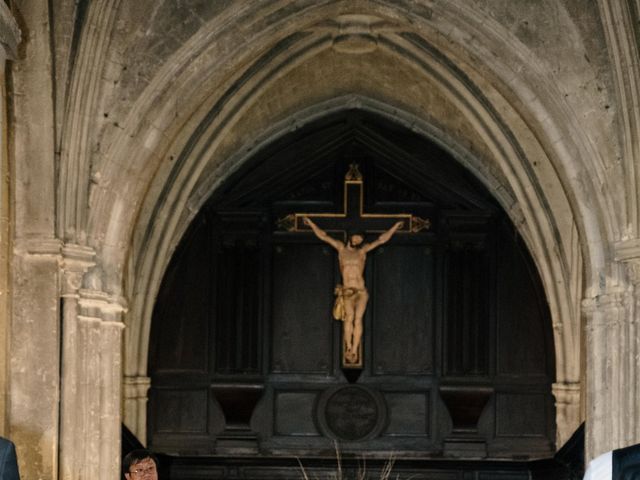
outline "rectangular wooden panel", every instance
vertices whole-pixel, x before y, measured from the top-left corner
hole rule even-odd
[[[545,403],[548,396],[541,394],[499,393],[496,396],[496,436],[533,437],[544,437],[547,433],[547,427]]]
[[[491,333],[490,308],[490,288],[492,280],[487,253],[482,245],[462,243],[455,244],[447,254],[446,271],[446,284],[444,342],[445,375],[452,376],[480,376],[489,374],[490,337]]]
[[[259,338],[260,308],[260,259],[259,250],[254,240],[230,239],[228,245],[223,244],[217,256],[217,263],[216,326],[215,350],[216,372],[225,374],[240,373],[260,373],[260,343]]]
[[[387,436],[428,436],[430,429],[429,391],[425,392],[385,392],[384,396],[387,404],[389,419],[389,423],[384,433]]]
[[[503,248],[498,260],[499,277],[505,279],[497,285],[498,304],[497,315],[497,374],[508,375],[537,375],[544,377],[548,369],[548,360],[545,351],[545,334],[543,322],[550,320],[541,306],[528,268],[522,253],[518,251],[517,244],[506,244]]]
[[[272,348],[271,371],[275,373],[307,373],[330,374],[333,368],[333,339],[334,321],[332,316],[335,254],[329,247],[321,245],[297,244],[280,244],[275,247],[273,255],[272,337]]]
[[[154,421],[154,433],[205,433],[207,429],[207,389],[195,390],[154,389],[152,395],[153,407],[151,411],[155,412]]]
[[[319,434],[315,426],[313,413],[317,392],[276,392],[274,406],[274,434],[279,435],[312,436],[318,436]]]
[[[149,346],[150,371],[157,373],[164,371],[185,371],[208,372],[208,337],[212,306],[210,289],[212,272],[210,239],[206,224],[202,222],[193,226],[185,241],[185,245],[181,246],[172,261],[163,280],[153,317],[152,339]]]
[[[373,271],[373,287],[371,291],[370,307],[372,311],[372,353],[374,373],[379,375],[390,374],[427,374],[433,372],[434,356],[434,319],[433,310],[434,298],[433,287],[434,261],[429,247],[422,245],[394,245],[382,247],[374,253],[370,254]]]

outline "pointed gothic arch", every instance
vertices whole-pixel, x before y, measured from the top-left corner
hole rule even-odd
[[[235,59],[216,57],[211,35],[197,35],[172,57],[139,99],[122,130],[111,139],[103,176],[94,189],[88,234],[98,251],[109,287],[117,291],[123,283],[125,296],[131,300],[125,337],[125,375],[133,390],[127,416],[134,429],[140,429],[144,399],[136,385],[145,387],[146,357],[151,307],[170,254],[208,189],[235,169],[256,143],[273,137],[272,123],[294,128],[318,105],[330,105],[336,94],[327,93],[327,85],[304,85],[305,91],[290,103],[260,105],[266,92],[272,92],[306,67],[315,72],[329,53],[360,58],[381,55],[399,65],[406,76],[410,71],[420,83],[434,87],[441,107],[446,104],[464,120],[457,126],[431,114],[428,105],[403,101],[402,96],[381,85],[353,82],[342,85],[338,98],[371,98],[392,115],[424,131],[456,132],[449,148],[453,151],[474,151],[473,158],[482,158],[476,172],[488,185],[496,182],[512,218],[530,247],[547,290],[556,334],[558,420],[561,443],[578,424],[580,365],[580,307],[583,273],[588,285],[593,285],[604,265],[603,240],[617,230],[612,217],[599,213],[607,209],[572,184],[573,172],[600,171],[598,156],[570,111],[555,102],[559,92],[545,80],[541,67],[524,61],[531,54],[513,37],[503,61],[490,55],[490,45],[504,45],[509,34],[487,18],[481,30],[474,29],[484,42],[458,43],[446,47],[438,33],[449,27],[452,38],[477,24],[483,13],[455,6],[434,21],[427,13],[386,5],[373,5],[366,15],[345,14],[331,7],[321,6],[287,13],[253,38],[266,40],[253,43]],[[215,33],[222,42],[232,42],[236,32],[223,31],[215,23],[202,30]],[[527,73],[528,83],[510,75],[512,61]],[[135,159],[127,169],[136,173],[125,179],[118,158]],[[232,75],[216,77],[216,68],[224,58]],[[110,182],[124,182],[126,195],[109,190]],[[187,107],[176,117],[174,108],[179,97]],[[470,59],[484,59],[484,69],[470,67]],[[119,246],[134,240],[126,254]],[[194,78],[206,79],[196,90]],[[132,201],[140,208],[130,210],[125,206]],[[336,71],[330,71],[331,79],[339,81]],[[578,157],[592,165],[575,164]],[[195,63],[206,68],[187,68]]]
[[[640,441],[637,320],[640,294],[638,188],[637,9],[624,0],[588,2],[541,0],[537,2],[459,2],[388,0],[258,0],[250,2],[192,2],[96,0],[89,2],[14,2],[1,12],[5,25],[12,12],[24,34],[16,60],[7,64],[6,97],[10,187],[4,190],[11,238],[4,273],[11,276],[7,308],[10,319],[5,411],[9,433],[15,435],[26,472],[36,476],[115,471],[122,396],[126,423],[143,438],[147,380],[146,363],[150,310],[169,257],[206,197],[257,149],[320,116],[348,108],[370,111],[440,142],[496,194],[531,251],[551,306],[557,359],[558,446],[581,420],[586,420],[586,457]],[[7,39],[10,50],[18,40],[17,27],[9,20]],[[122,327],[127,338],[121,365]]]

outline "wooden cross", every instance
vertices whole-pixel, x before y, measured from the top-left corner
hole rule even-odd
[[[356,163],[351,165],[344,179],[343,211],[334,213],[294,213],[278,220],[278,226],[292,232],[302,232],[309,231],[310,227],[304,224],[303,220],[306,216],[311,219],[321,228],[330,233],[340,233],[346,243],[348,232],[353,231],[368,233],[381,233],[389,229],[398,221],[403,221],[403,226],[397,232],[417,232],[429,228],[430,220],[414,216],[408,213],[387,214],[367,213],[363,212],[364,205],[363,190],[363,179]]]
[[[342,212],[330,213],[293,213],[277,221],[280,227],[293,232],[304,232],[312,229],[304,223],[304,218],[308,217],[321,229],[328,233],[342,233],[343,241],[346,244],[348,232],[380,233],[388,231],[397,221],[402,221],[404,225],[396,232],[417,232],[429,227],[431,221],[405,213],[389,214],[367,213],[363,211],[364,205],[363,180],[357,164],[352,164],[345,177],[344,184],[343,207]],[[347,355],[344,339],[343,340],[342,369],[362,369],[362,340],[359,343],[357,360],[350,359]]]

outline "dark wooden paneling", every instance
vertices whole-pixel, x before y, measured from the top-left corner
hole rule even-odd
[[[434,297],[433,286],[434,264],[431,248],[424,245],[393,245],[383,247],[372,255],[373,279],[373,290],[371,298],[372,316],[372,356],[375,374],[428,374],[433,372],[434,340]]]
[[[500,437],[508,436],[513,437],[545,437],[547,433],[546,405],[547,399],[546,395],[542,394],[510,393],[496,393],[496,435]]]
[[[310,479],[344,478],[361,478],[364,471],[370,479],[384,478],[382,472],[389,459],[384,458],[348,459],[342,458],[340,462],[341,478],[338,473],[337,460],[327,452],[324,456],[314,458],[286,457],[275,459],[254,459],[245,457],[193,458],[163,457],[160,462],[167,466],[168,473],[167,477],[174,480],[215,479],[262,480],[287,479],[296,479],[305,478],[302,469]],[[408,480],[525,480],[533,478],[543,480],[574,480],[581,477],[571,475],[570,470],[561,462],[549,460],[527,462],[523,461],[506,462],[502,460],[486,461],[444,461],[440,459],[418,460],[405,460],[396,458],[388,478]]]
[[[389,414],[389,423],[383,435],[392,436],[398,435],[403,436],[428,436],[430,429],[429,391],[424,392],[385,392],[384,396],[386,400]]]
[[[447,255],[446,268],[446,305],[444,330],[445,376],[485,376],[489,374],[489,355],[491,328],[490,322],[491,282],[489,256],[483,244],[469,243],[459,240],[454,240]]]
[[[526,255],[519,243],[503,241],[498,261],[498,277],[504,280],[497,283],[497,370],[498,374],[515,376],[536,375],[543,377],[549,373],[548,362],[546,351],[547,345],[545,330],[550,322],[545,305],[541,304],[541,287],[532,268],[531,261]]]
[[[229,419],[243,412],[245,463],[217,471],[223,476],[270,478],[268,462],[288,455],[313,457],[334,447],[318,408],[325,392],[350,385],[365,388],[385,406],[372,433],[342,444],[346,456],[394,451],[408,459],[483,455],[512,460],[526,456],[545,457],[553,452],[555,409],[551,392],[555,369],[552,329],[541,283],[523,244],[485,188],[439,147],[400,128],[361,112],[351,112],[289,135],[289,143],[274,142],[220,188],[199,214],[178,249],[162,283],[152,323],[149,365],[152,386],[149,410],[149,445],[162,451],[226,457],[236,451]],[[340,367],[341,323],[332,320],[333,288],[339,281],[336,252],[309,233],[287,233],[277,227],[277,219],[292,212],[341,212],[344,174],[352,160],[360,161],[365,183],[365,210],[374,213],[409,212],[432,219],[430,231],[397,236],[369,255],[365,278],[371,296],[365,318],[363,370],[347,378]],[[458,468],[456,461],[445,467],[405,468],[420,478],[458,478],[519,478],[527,469],[509,469],[502,466]],[[487,393],[486,406],[466,427],[459,419],[458,404],[441,395],[452,390]],[[241,387],[257,387],[265,396],[256,404],[245,405]],[[234,392],[222,411],[212,395],[227,387]],[[336,401],[330,414],[343,420],[351,411]],[[274,470],[283,475],[298,474],[297,465]],[[465,446],[464,432],[476,434]],[[193,474],[209,479],[207,468]]]
[[[260,373],[260,366],[259,324],[260,320],[260,270],[261,260],[256,239],[229,239],[223,239],[217,258],[216,332],[215,348],[216,356],[216,372],[225,374],[236,373]]]
[[[183,390],[155,389],[153,397],[153,410],[155,414],[153,425],[155,433],[205,433],[207,429],[207,422],[208,414],[207,410],[208,398],[208,393],[206,389],[196,390],[197,389]]]
[[[289,244],[280,244],[275,247],[273,254],[273,274],[272,354],[271,371],[281,373],[302,373],[331,374],[333,366],[333,337],[334,321],[331,314],[333,301],[334,269],[335,260],[333,251],[327,247],[319,245]]]
[[[317,392],[302,391],[298,392],[284,391],[286,392],[276,392],[274,406],[274,434],[279,435],[308,436],[318,436],[319,434],[314,421],[314,407],[318,396]]]
[[[207,223],[201,220],[194,225],[173,260],[164,279],[154,311],[154,327],[150,341],[150,371],[158,373],[162,371],[195,371],[206,372],[208,363],[208,331],[211,308],[209,289],[212,282],[211,275],[212,267]]]
[[[478,476],[478,480],[529,480],[529,476],[528,472],[505,472],[493,472],[480,472]]]

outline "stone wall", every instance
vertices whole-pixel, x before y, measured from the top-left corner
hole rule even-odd
[[[587,422],[587,457],[640,440],[636,350],[638,226],[638,63],[635,3],[626,1],[528,0],[420,1],[390,0],[264,0],[248,2],[212,2],[208,0],[96,0],[91,2],[22,0],[13,2],[13,13],[24,34],[14,62],[8,63],[9,163],[3,162],[0,190],[0,288],[8,294],[0,298],[0,343],[8,343],[7,356],[0,363],[0,409],[7,420],[0,427],[16,441],[25,478],[114,478],[117,473],[120,418],[144,438],[147,351],[150,315],[159,282],[176,243],[208,194],[258,148],[320,115],[343,108],[367,108],[438,141],[492,190],[524,237],[543,279],[552,314],[556,346],[556,394],[559,447],[584,418]],[[5,54],[18,43],[18,29],[0,24]],[[0,20],[12,18],[0,2]],[[119,357],[124,325],[124,358]]]

